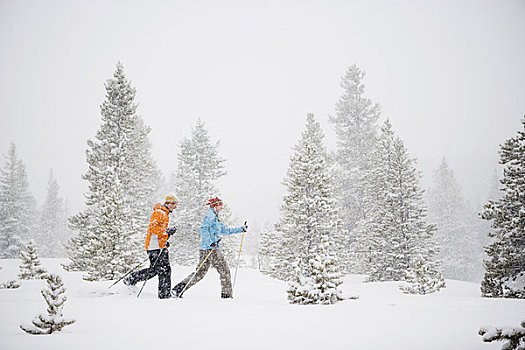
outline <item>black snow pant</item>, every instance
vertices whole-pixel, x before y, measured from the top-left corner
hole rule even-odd
[[[169,258],[168,249],[157,249],[155,250],[151,250],[147,252],[149,257],[150,267],[135,272],[130,275],[130,283],[133,285],[141,281],[149,280],[150,279],[157,275],[159,280],[158,287],[158,296],[160,299],[171,298],[171,270]]]

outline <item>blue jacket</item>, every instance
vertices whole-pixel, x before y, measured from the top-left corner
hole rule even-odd
[[[219,235],[229,235],[238,233],[242,232],[242,228],[227,228],[223,223],[219,221],[214,211],[210,208],[207,213],[200,228],[201,237],[201,241],[200,250],[208,250],[214,248],[210,245],[219,240]],[[219,249],[219,246],[215,247]]]

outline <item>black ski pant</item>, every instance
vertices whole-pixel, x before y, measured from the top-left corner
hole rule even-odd
[[[169,298],[171,297],[171,270],[169,258],[168,249],[158,249],[147,251],[149,257],[150,265],[149,267],[130,274],[130,283],[133,285],[141,281],[149,280],[150,279],[157,275],[159,280],[158,287],[158,297],[162,299]]]

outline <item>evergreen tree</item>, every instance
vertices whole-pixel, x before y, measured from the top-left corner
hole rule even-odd
[[[67,225],[67,215],[64,200],[59,197],[59,186],[53,175],[52,169],[49,176],[46,200],[43,206],[42,210],[36,238],[42,256],[47,257],[61,257],[65,256],[65,244],[71,233]]]
[[[483,342],[502,341],[506,341],[502,348],[504,350],[525,350],[525,321],[521,321],[521,327],[483,327],[479,330],[478,334],[483,336]]]
[[[410,294],[421,294],[423,295],[433,293],[446,286],[445,280],[433,262],[418,254],[413,260],[412,265],[406,274],[406,281],[409,285],[401,286],[401,290],[405,293]]]
[[[22,265],[20,265],[20,273],[19,275],[20,279],[41,279],[48,272],[42,268],[38,255],[35,242],[34,240],[30,240],[27,246],[27,252],[21,251],[19,256],[22,261]]]
[[[441,279],[440,274],[437,270],[436,254],[435,245],[432,238],[435,227],[426,223],[426,209],[423,202],[423,191],[419,185],[420,175],[415,168],[415,159],[410,157],[401,139],[394,134],[390,122],[387,120],[381,129],[381,133],[375,148],[371,169],[367,182],[364,200],[367,210],[367,215],[360,228],[369,237],[367,241],[369,251],[366,270],[369,274],[369,281],[380,281],[405,280],[407,273],[416,269],[419,264],[436,270],[427,275]],[[416,261],[425,259],[416,265]]]
[[[404,275],[405,268],[399,268],[398,254],[397,250],[404,245],[399,242],[401,238],[398,231],[399,220],[396,196],[390,193],[394,191],[393,186],[395,175],[393,151],[395,138],[390,122],[386,121],[381,130],[378,141],[371,154],[372,159],[370,173],[365,177],[366,187],[363,198],[366,220],[361,221],[355,230],[356,234],[360,239],[356,243],[357,248],[367,258],[363,261],[363,271],[369,274],[370,280],[384,281],[389,280],[401,280]]]
[[[483,259],[487,257],[484,253],[484,247],[489,245],[493,242],[493,238],[490,237],[489,234],[492,230],[491,223],[489,220],[483,220],[479,214],[485,205],[481,205],[481,208],[478,208],[476,215],[478,220],[475,222],[478,229],[478,240],[482,246],[482,258],[481,275],[478,281],[483,280],[485,274],[485,270],[483,264]],[[491,201],[495,201],[499,198],[503,196],[503,192],[500,189],[501,184],[500,179],[502,176],[502,171],[496,167],[493,172],[492,176],[489,181],[489,187],[483,204]]]
[[[95,219],[93,214],[86,210],[85,211],[77,214],[69,218],[70,228],[74,230],[78,230],[78,234],[74,236],[65,243],[65,247],[70,263],[62,265],[66,271],[87,271],[89,261],[91,257],[84,248],[88,246],[92,240],[97,239],[90,229],[94,227],[93,220]]]
[[[298,276],[294,269],[291,268],[293,262],[298,263],[296,247],[294,245],[294,235],[287,234],[286,232],[280,232],[276,223],[273,233],[275,240],[273,244],[276,249],[273,251],[271,269],[269,273],[270,276],[279,280],[288,281],[297,280]]]
[[[350,250],[350,261],[345,262],[350,270],[354,272],[363,272],[362,267],[367,258],[366,251],[361,243],[365,238],[356,234],[355,229],[365,217],[365,204],[363,200],[366,189],[364,180],[369,169],[371,152],[376,141],[377,129],[377,124],[380,114],[380,107],[364,96],[365,87],[363,83],[365,73],[354,64],[347,71],[340,82],[344,92],[336,104],[336,116],[329,119],[334,124],[337,140],[337,149],[336,158],[338,167],[337,172],[337,183],[338,198],[342,211],[344,226],[349,234],[346,250]]]
[[[117,278],[138,262],[141,258],[139,254],[143,251],[142,241],[147,225],[156,184],[160,175],[152,158],[151,147],[148,137],[150,130],[136,113],[135,95],[136,90],[126,78],[122,64],[118,62],[113,78],[106,81],[106,98],[101,107],[102,123],[94,140],[89,140],[86,155],[89,168],[83,178],[89,182],[89,189],[86,195],[86,209],[70,219],[71,227],[80,234],[68,243],[68,253],[71,263],[64,267],[69,270],[82,270],[88,273],[83,277],[87,280],[107,280]]]
[[[21,325],[20,328],[26,332],[33,335],[48,334],[62,330],[63,327],[73,324],[75,320],[63,317],[63,308],[64,304],[67,299],[64,294],[66,290],[63,284],[61,277],[54,274],[46,276],[47,288],[42,289],[41,293],[47,304],[47,314],[41,314],[32,321],[33,326],[27,326]]]
[[[0,258],[16,258],[23,246],[22,240],[30,236],[31,228],[31,215],[35,202],[28,189],[27,177],[24,164],[17,156],[15,144],[11,144],[8,154],[5,158],[5,165],[0,171]]]
[[[404,268],[394,269],[395,265],[400,263],[396,251],[402,244],[395,241],[401,239],[392,232],[398,222],[399,218],[396,212],[397,204],[394,196],[389,194],[394,190],[391,185],[395,182],[395,173],[393,153],[395,138],[391,125],[387,119],[381,130],[376,143],[370,152],[370,160],[368,172],[363,176],[364,190],[362,199],[364,211],[364,219],[359,221],[353,231],[357,239],[354,244],[354,250],[359,253],[361,266],[359,271],[369,274],[372,280],[397,280],[402,279]]]
[[[281,217],[275,227],[276,231],[283,235],[283,246],[282,250],[288,253],[283,255],[287,262],[295,261],[297,265],[291,276],[299,282],[295,284],[292,279],[291,288],[288,292],[292,299],[291,302],[308,303],[322,303],[339,300],[333,297],[333,293],[338,294],[325,288],[336,288],[340,284],[341,272],[337,254],[342,223],[334,195],[333,184],[333,179],[327,159],[327,154],[322,141],[324,136],[318,123],[312,114],[307,115],[306,129],[295,148],[284,183],[287,189],[281,208]],[[306,287],[312,298],[299,301],[295,299],[297,293],[302,294]],[[326,280],[323,288],[319,283],[319,276],[323,273]]]
[[[258,256],[259,254],[259,269],[261,273],[277,278],[278,277],[274,275],[276,262],[276,254],[280,249],[277,243],[276,233],[272,230],[268,229],[261,232],[261,237],[259,243]]]
[[[437,230],[434,236],[437,243],[441,249],[438,256],[443,265],[443,273],[446,278],[469,281],[475,279],[481,266],[482,256],[482,250],[481,243],[478,239],[478,226],[471,220],[476,217],[469,209],[468,203],[462,197],[460,188],[453,173],[444,158],[439,167],[434,173],[434,182],[427,196],[429,220],[436,223]]]
[[[210,197],[218,194],[215,182],[226,173],[223,166],[224,160],[219,157],[218,150],[220,142],[212,142],[203,120],[199,119],[192,131],[191,138],[182,140],[178,157],[178,164],[173,183],[179,199],[179,209],[173,214],[178,228],[178,236],[174,244],[174,258],[180,265],[194,265],[198,259],[198,248],[200,244],[200,227],[206,212],[205,204]]]
[[[127,164],[126,170],[129,176],[123,176],[127,181],[125,187],[126,193],[131,194],[130,205],[132,208],[134,216],[132,222],[133,226],[132,230],[139,231],[143,235],[148,225],[153,205],[158,202],[158,198],[162,198],[170,191],[166,191],[163,177],[161,172],[158,168],[152,154],[152,146],[149,137],[151,132],[151,128],[145,124],[142,118],[136,117],[134,127],[131,131],[131,135],[127,149],[128,154],[126,158]]]
[[[494,231],[488,234],[494,241],[484,249],[489,259],[484,261],[485,275],[481,285],[482,296],[490,297],[525,298],[525,214],[525,155],[525,117],[522,121],[523,130],[519,131],[517,136],[510,139],[500,146],[500,162],[504,167],[504,174],[501,183],[502,196],[498,199],[489,201],[485,206],[481,214],[482,219],[491,220]]]
[[[323,234],[321,238],[321,242],[318,254],[312,257],[309,261],[310,275],[304,275],[300,266],[300,258],[297,258],[292,270],[293,277],[290,282],[287,290],[289,302],[293,304],[333,304],[344,299],[343,295],[337,287],[342,284],[340,268],[337,264],[337,259],[329,253],[334,250],[329,235]]]
[[[490,199],[491,200],[495,201],[503,195],[503,193],[500,188],[501,185],[500,180],[500,173],[496,167],[493,172],[492,176],[490,180],[489,189],[487,199],[487,203]]]
[[[342,294],[338,288],[342,284],[341,275],[339,272],[340,268],[337,266],[338,262],[333,253],[330,252],[335,252],[335,247],[332,246],[334,243],[327,232],[322,232],[321,241],[318,254],[316,255],[309,261],[310,265],[311,277],[310,276],[311,286],[309,289],[309,296],[313,303],[326,304],[333,304],[344,299]]]
[[[20,281],[15,280],[11,280],[0,284],[0,289],[16,289],[20,287],[21,286]]]
[[[315,300],[311,297],[312,285],[311,278],[305,276],[303,270],[300,266],[300,258],[298,257],[293,260],[293,263],[288,265],[288,267],[290,270],[290,279],[288,280],[287,297],[288,301],[292,304],[313,304]]]

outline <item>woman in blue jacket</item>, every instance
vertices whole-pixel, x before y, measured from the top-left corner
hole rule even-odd
[[[219,213],[223,208],[222,200],[217,197],[210,199],[206,205],[210,207],[206,215],[200,228],[201,238],[201,243],[199,253],[199,264],[196,272],[189,275],[172,289],[172,297],[181,297],[185,291],[200,281],[206,274],[210,266],[213,266],[218,272],[220,276],[221,290],[221,298],[232,298],[232,291],[230,270],[226,261],[220,249],[220,235],[229,235],[247,231],[247,225],[236,228],[227,228],[221,221],[219,217]]]

